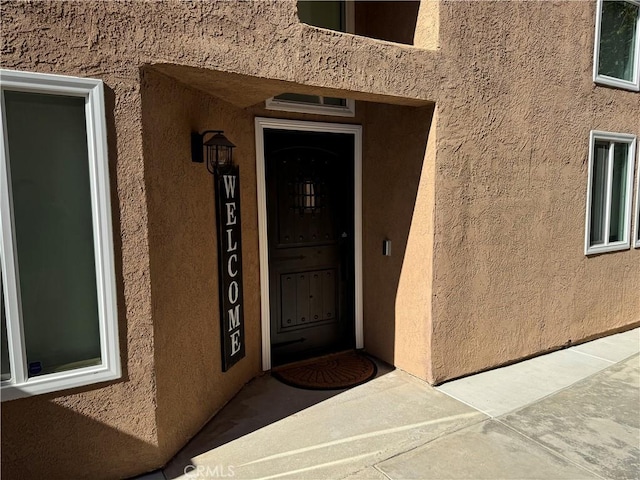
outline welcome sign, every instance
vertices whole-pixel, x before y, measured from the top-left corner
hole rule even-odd
[[[239,170],[238,166],[231,166],[217,173],[215,178],[216,186],[216,212],[218,237],[219,283],[222,359],[222,371],[226,371],[245,356],[243,304],[241,238],[241,232]]]

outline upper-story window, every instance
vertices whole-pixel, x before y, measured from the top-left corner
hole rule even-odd
[[[298,0],[297,5],[299,18],[303,23],[333,30],[350,33],[354,33],[354,5],[353,0],[324,0],[320,1],[312,0]]]
[[[4,70],[0,70],[1,111],[0,164],[0,248],[1,378],[2,400],[55,391],[120,378],[115,281],[103,85],[99,80]]]
[[[597,83],[636,91],[640,90],[640,0],[598,0],[597,9],[596,29],[594,55],[594,66],[593,79]]]

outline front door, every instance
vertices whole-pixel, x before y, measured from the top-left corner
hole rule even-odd
[[[354,136],[349,134],[265,129],[264,137],[267,201],[271,335],[271,353],[273,366],[292,361],[355,346],[354,330]]]

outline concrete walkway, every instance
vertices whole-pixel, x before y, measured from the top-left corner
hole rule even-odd
[[[638,329],[434,387],[400,371],[382,367],[376,379],[348,391],[320,392],[293,389],[266,375],[251,382],[168,464],[163,473],[165,479],[214,478],[259,479],[347,479],[351,480],[452,479],[640,479],[640,330]],[[163,478],[161,472],[140,478]]]

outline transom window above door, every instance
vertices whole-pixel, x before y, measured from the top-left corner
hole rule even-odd
[[[285,93],[272,97],[265,102],[267,109],[292,112],[351,117],[355,115],[355,101],[351,99],[291,93]]]

